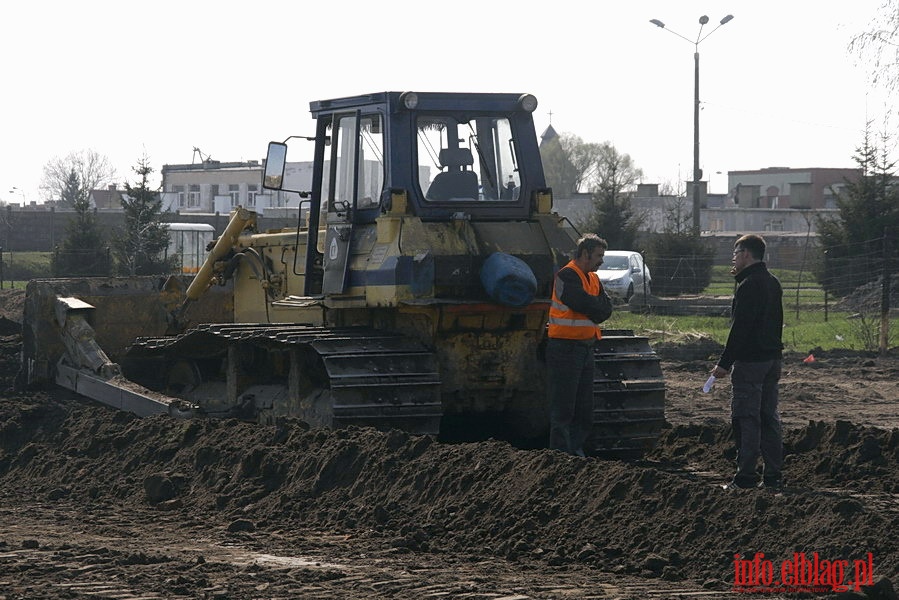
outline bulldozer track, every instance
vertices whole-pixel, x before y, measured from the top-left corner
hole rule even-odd
[[[227,356],[229,348],[256,348],[286,356],[294,349],[314,353],[320,365],[318,376],[329,393],[323,401],[332,415],[329,426],[367,425],[382,429],[395,428],[421,434],[439,435],[442,412],[440,396],[441,381],[435,353],[418,340],[396,333],[360,327],[329,328],[305,325],[244,323],[201,325],[177,336],[137,338],[127,353],[127,360],[196,360]],[[637,457],[653,445],[664,425],[665,386],[660,359],[650,346],[647,338],[626,330],[608,330],[597,344],[595,354],[593,432],[587,448],[590,454],[626,458]],[[154,371],[150,367],[137,370]]]
[[[317,376],[327,380],[325,386],[330,392],[330,406],[333,411],[332,426],[369,425],[381,429],[392,427],[425,434],[437,434],[442,410],[439,395],[440,379],[434,354],[418,341],[402,335],[361,327],[331,328],[302,325],[266,324],[209,324],[197,327],[177,336],[169,337],[137,338],[128,352],[129,361],[165,357],[171,358],[199,359],[226,355],[228,348],[259,348],[267,352],[287,355],[290,351],[304,349],[314,353],[320,361],[321,371]]]
[[[650,346],[648,338],[634,335],[631,330],[606,330],[597,344],[595,351],[593,434],[589,442],[592,454],[619,456],[625,458],[638,457],[656,441],[665,423],[665,385],[660,359]]]

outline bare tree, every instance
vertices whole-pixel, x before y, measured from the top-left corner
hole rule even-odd
[[[50,160],[44,167],[42,180],[40,186],[41,194],[44,201],[58,200],[70,207],[74,205],[74,201],[87,199],[91,190],[102,188],[115,180],[116,172],[107,158],[91,149],[69,153],[65,158],[56,157]],[[80,185],[78,197],[73,199],[65,195],[73,172],[77,174]]]
[[[899,91],[899,4],[893,0],[885,0],[879,8],[877,13],[869,25],[869,29],[853,37],[849,45],[849,51],[856,54],[869,68],[872,81],[876,84],[881,83],[891,92]]]
[[[599,189],[610,189],[618,193],[622,191],[632,191],[643,176],[642,170],[637,167],[631,157],[618,151],[611,143],[607,142],[596,146],[596,152],[594,160],[591,164],[591,168],[585,175],[585,182],[590,184],[591,190],[595,192]]]
[[[584,142],[582,138],[570,133],[565,133],[557,138],[551,140],[541,147],[541,156],[548,186],[552,187],[556,195],[562,197],[579,192],[587,182],[587,178],[593,169],[600,155],[601,148],[599,144]]]

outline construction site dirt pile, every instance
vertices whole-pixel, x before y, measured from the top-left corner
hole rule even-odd
[[[727,417],[727,386],[720,385],[709,395],[698,391],[709,368],[707,360],[663,360],[669,385],[669,425],[654,450],[638,463],[573,457],[549,450],[520,450],[498,441],[445,445],[429,437],[368,429],[318,430],[290,418],[268,427],[231,420],[177,420],[162,416],[139,419],[57,389],[14,391],[20,337],[7,333],[0,340],[0,598],[68,598],[112,588],[122,597],[197,598],[419,598],[427,595],[479,597],[663,597],[673,590],[729,594],[734,586],[735,554],[751,559],[761,552],[778,566],[801,553],[825,560],[869,560],[875,570],[869,584],[844,593],[860,598],[889,598],[899,570],[896,524],[899,513],[899,360],[857,356],[820,356],[812,368],[798,357],[788,357],[783,389],[787,488],[781,495],[754,489],[725,493],[720,486],[733,471],[733,444]],[[839,384],[850,374],[871,386],[842,388]]]

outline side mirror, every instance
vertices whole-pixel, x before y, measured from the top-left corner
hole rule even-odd
[[[282,189],[284,181],[284,173],[286,165],[287,144],[278,142],[269,142],[263,178],[263,188],[278,190]]]

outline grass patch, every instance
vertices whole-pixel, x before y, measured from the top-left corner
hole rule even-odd
[[[35,278],[49,277],[51,273],[51,252],[2,252],[2,279],[5,287],[10,282],[16,282],[15,287],[25,287],[18,284],[26,281]]]
[[[815,348],[826,350],[838,349],[861,350],[877,350],[879,320],[858,318],[847,312],[830,312],[825,320],[824,310],[801,308],[797,319],[795,312],[785,307],[783,341],[786,351],[806,353]],[[722,345],[726,342],[730,327],[730,318],[715,316],[680,316],[631,313],[627,310],[617,309],[603,327],[613,329],[630,329],[641,335],[646,335],[653,342],[668,342],[681,343],[703,338],[709,338]],[[890,323],[891,332],[899,332],[899,318],[893,317]]]
[[[811,272],[791,269],[771,269],[783,286],[784,325],[783,340],[786,351],[806,352],[813,348],[832,349],[870,349],[871,323],[849,319],[850,313],[831,310],[836,304],[815,281]],[[729,317],[713,316],[683,316],[634,314],[619,309],[613,316],[608,327],[632,329],[654,341],[667,342],[681,342],[698,337],[710,338],[721,344],[725,344],[730,328]],[[701,295],[732,297],[736,288],[730,265],[713,266],[710,284]]]

